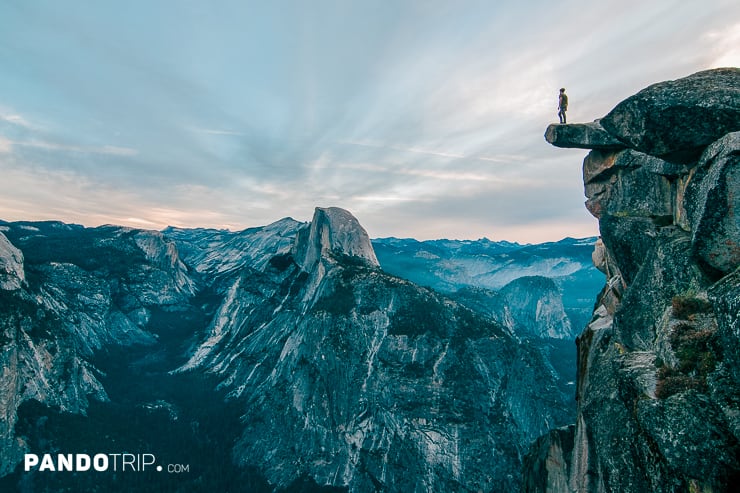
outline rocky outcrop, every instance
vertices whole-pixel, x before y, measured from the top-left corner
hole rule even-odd
[[[293,256],[300,267],[307,271],[313,270],[316,264],[321,261],[333,260],[334,255],[343,255],[356,258],[370,266],[377,267],[379,264],[367,233],[354,216],[344,209],[336,208],[316,208],[313,218],[308,228],[301,229],[296,237]]]
[[[578,338],[577,416],[570,460],[558,460],[553,454],[553,438],[540,440],[531,451],[523,479],[528,491],[569,492],[620,492],[730,491],[740,475],[740,365],[740,289],[738,245],[738,170],[740,166],[740,69],[718,69],[654,85],[627,99],[600,121],[604,129],[628,148],[604,150],[597,139],[584,162],[584,183],[588,209],[598,219],[602,238],[593,258],[609,279],[598,299],[591,323]]]
[[[4,234],[0,233],[0,290],[12,290],[19,289],[25,281],[25,273],[23,265],[23,253],[11,244]]]
[[[565,312],[560,291],[553,280],[539,276],[525,276],[511,282],[500,291],[500,301],[498,312],[504,314],[503,319],[511,322],[509,328],[517,334],[560,339],[572,339],[576,336],[572,332],[571,324]]]
[[[180,258],[174,243],[166,239],[162,233],[153,231],[139,231],[132,237],[135,243],[145,255],[146,261],[142,264],[141,271],[142,286],[138,289],[144,302],[148,304],[164,305],[177,303],[185,297],[191,297],[195,291],[195,284],[188,272],[187,268]],[[147,289],[148,285],[156,287],[156,291],[151,292]]]
[[[620,103],[600,121],[606,131],[630,148],[671,161],[686,163],[694,162],[708,145],[729,133],[740,131],[740,70],[736,68],[725,68],[700,72],[681,79],[654,84]]]
[[[344,209],[336,208],[320,208],[316,207],[312,221],[307,226],[298,230],[291,252],[291,256],[303,271],[310,274],[308,285],[304,295],[304,302],[309,302],[316,294],[316,290],[323,279],[325,274],[335,266],[339,260],[348,258],[355,262],[372,267],[379,267],[378,261],[367,233],[354,216]]]
[[[539,438],[532,446],[532,450],[524,459],[523,469],[532,473],[524,475],[523,491],[530,493],[543,493],[555,491],[569,491],[568,486],[575,426],[571,425],[553,430]]]
[[[570,148],[595,149],[605,149],[609,150],[622,149],[626,147],[622,142],[604,130],[598,120],[590,123],[579,123],[564,125],[550,125],[546,131],[545,137],[548,142],[557,147]]]

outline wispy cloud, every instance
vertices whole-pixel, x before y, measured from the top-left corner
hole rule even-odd
[[[472,154],[464,154],[441,150],[435,150],[412,146],[403,146],[361,141],[341,140],[336,143],[347,145],[376,149],[380,150],[395,151],[406,153],[417,154],[451,159],[456,160],[481,161],[505,163],[524,160],[526,157],[522,155],[506,154],[491,156]]]
[[[35,128],[35,125],[33,125],[26,119],[22,116],[18,114],[0,114],[0,120],[1,120],[10,124],[26,128]]]
[[[466,157],[461,154],[449,152],[424,149],[416,147],[407,147],[370,142],[342,140],[337,143],[348,145],[368,148],[388,150],[410,153],[419,154],[456,159],[461,159]]]
[[[109,145],[99,146],[82,146],[62,144],[52,142],[36,140],[20,141],[16,140],[4,139],[0,136],[0,152],[11,152],[13,147],[21,147],[39,149],[56,152],[107,155],[125,157],[135,156],[139,154],[137,150],[132,148]]]
[[[189,131],[202,134],[213,135],[234,136],[243,137],[248,135],[243,132],[230,130],[220,129],[216,129],[193,127],[188,127]]]
[[[386,203],[419,202],[421,199],[414,197],[404,197],[396,195],[374,195],[372,196],[359,196],[355,197],[355,200],[367,202],[379,203],[377,202]]]
[[[499,163],[508,163],[525,161],[527,158],[527,156],[519,154],[520,155],[510,154],[500,154],[502,155],[490,156],[476,156],[475,159],[482,161],[492,162]]]
[[[391,172],[403,175],[414,176],[437,180],[448,181],[465,181],[482,182],[501,183],[506,181],[492,174],[473,173],[465,171],[444,171],[420,169],[398,169]]]

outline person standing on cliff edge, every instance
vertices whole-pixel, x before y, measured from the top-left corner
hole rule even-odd
[[[566,113],[568,105],[568,98],[565,92],[565,88],[561,88],[558,100],[558,115],[560,120],[560,124],[566,124]]]

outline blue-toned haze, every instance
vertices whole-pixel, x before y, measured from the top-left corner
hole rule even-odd
[[[519,1],[132,1],[126,2],[6,0],[0,3],[0,220],[57,219],[91,226],[110,223],[157,229],[167,226],[241,228],[266,224],[285,216],[308,221],[315,206],[338,206],[352,211],[372,236],[476,238],[533,242],[597,234],[597,223],[584,209],[580,165],[586,151],[554,149],[541,137],[548,123],[556,121],[557,90],[565,85],[570,98],[569,121],[590,121],[607,113],[616,103],[653,82],[681,77],[706,68],[740,65],[740,3],[733,1]]]

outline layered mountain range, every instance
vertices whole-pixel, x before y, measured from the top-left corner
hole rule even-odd
[[[462,300],[477,299],[477,306],[490,314],[514,332],[552,338],[573,340],[589,321],[594,299],[604,282],[604,275],[595,268],[592,261],[592,254],[597,238],[574,239],[568,238],[557,242],[524,245],[503,241],[495,242],[487,239],[473,240],[443,240],[421,241],[410,239],[385,238],[373,240],[373,245],[384,270]]]
[[[512,324],[502,324],[503,299],[520,299],[515,285],[501,292],[496,311],[486,301],[478,310],[472,296],[458,300],[383,271],[366,231],[349,212],[337,208],[317,209],[309,224],[287,218],[267,226],[238,232],[170,228],[161,233],[113,226],[90,228],[54,222],[0,224],[0,320],[3,371],[0,381],[0,453],[3,490],[54,491],[63,489],[121,491],[197,490],[298,491],[506,491],[519,488],[521,460],[531,442],[552,427],[566,424],[572,414],[572,396],[543,347],[531,343],[527,335],[542,335],[523,321],[536,318],[537,302],[529,298],[508,309]],[[188,474],[172,477],[155,473],[105,474],[25,472],[20,464],[24,454],[96,452],[153,452],[162,463],[189,464]]]
[[[592,149],[582,163],[587,208],[599,221],[601,237],[593,258],[608,278],[588,326],[578,339],[577,417],[572,426],[554,430],[537,441],[526,461],[524,472],[525,492],[551,492],[708,492],[737,491],[740,471],[740,223],[740,68],[727,68],[701,72],[682,79],[654,84],[620,103],[602,119],[588,124],[550,125],[545,138],[555,146]]]

